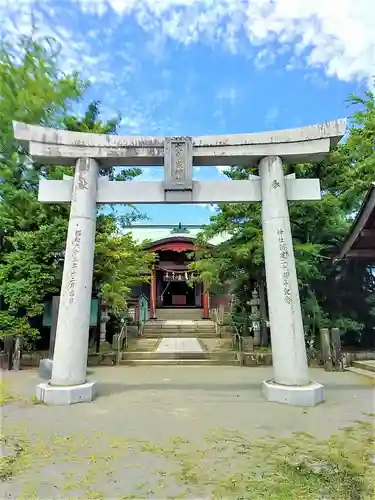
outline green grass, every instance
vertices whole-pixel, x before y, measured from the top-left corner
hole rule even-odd
[[[34,395],[35,396],[32,396],[30,400],[33,405],[46,405],[46,403],[40,400]]]
[[[256,353],[263,354],[267,354],[272,353],[272,351],[271,347],[265,346],[267,347],[259,346],[254,346],[254,352]]]
[[[136,439],[131,436],[116,435],[115,430],[101,431],[91,430],[75,435],[63,435],[59,432],[50,434],[40,425],[40,431],[32,433],[28,428],[27,423],[15,426],[4,425],[0,445],[6,452],[0,458],[0,481],[7,482],[17,481],[20,491],[18,498],[31,500],[41,497],[40,490],[46,481],[56,482],[55,486],[61,497],[67,498],[77,490],[82,498],[97,500],[109,497],[108,482],[117,480],[126,484],[136,470],[144,479],[131,487],[123,499],[160,498],[186,499],[203,497],[212,499],[263,500],[373,500],[375,496],[375,439],[373,421],[374,415],[366,414],[370,422],[357,422],[326,440],[319,440],[305,433],[295,433],[285,440],[268,436],[252,440],[237,432],[226,429],[220,429],[208,435],[199,443],[176,436],[163,443]],[[0,406],[20,402],[30,408],[41,403],[36,398],[22,399],[5,383],[0,382]],[[52,470],[44,472],[46,466]]]
[[[14,394],[9,386],[6,382],[0,380],[0,407],[1,407],[12,402],[15,402],[19,397],[18,395]]]
[[[352,427],[344,429],[328,440],[320,441],[305,433],[295,433],[289,439],[261,438],[251,441],[239,433],[223,429],[207,435],[200,445],[177,436],[164,443],[151,442],[127,437],[112,436],[103,432],[88,431],[87,435],[29,435],[27,426],[8,428],[1,441],[11,453],[0,459],[0,480],[5,481],[20,481],[21,491],[19,498],[36,498],[43,481],[51,481],[62,496],[68,498],[72,492],[80,492],[81,498],[100,499],[109,497],[108,482],[117,476],[126,484],[136,469],[140,470],[153,459],[155,465],[142,473],[143,480],[134,485],[128,494],[117,498],[199,498],[249,500],[316,500],[320,498],[330,500],[374,500],[374,427],[368,422],[355,422]],[[43,469],[47,466],[54,469],[43,477]],[[168,495],[172,487],[178,487],[178,492]]]

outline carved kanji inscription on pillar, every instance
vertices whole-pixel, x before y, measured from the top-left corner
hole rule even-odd
[[[78,184],[77,189],[81,190],[87,190],[88,188],[88,183],[87,178],[89,167],[89,162],[87,158],[80,158],[78,161],[77,165],[78,173]]]
[[[277,231],[278,240],[279,244],[279,250],[281,266],[283,271],[284,300],[287,304],[291,304],[292,301],[291,294],[290,271],[289,270],[288,260],[289,254],[287,246],[285,243],[284,234],[284,230],[280,228]]]
[[[82,229],[76,229],[74,235],[72,245],[72,260],[71,271],[68,285],[69,291],[69,303],[73,303],[75,298],[76,278],[79,256],[81,245]]]

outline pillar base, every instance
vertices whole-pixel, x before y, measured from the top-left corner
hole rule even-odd
[[[287,386],[279,384],[272,380],[268,380],[262,382],[262,391],[263,395],[267,401],[281,403],[293,406],[312,407],[324,402],[324,386],[312,380],[307,386]]]
[[[88,381],[83,384],[71,386],[53,386],[48,383],[41,383],[36,386],[36,397],[38,400],[50,405],[54,405],[58,406],[65,405],[63,406],[84,402],[91,402],[97,396],[98,383],[95,381]]]

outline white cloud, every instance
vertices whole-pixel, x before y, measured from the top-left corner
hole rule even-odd
[[[260,69],[262,69],[274,63],[277,57],[277,53],[276,51],[269,48],[264,48],[260,50],[259,50],[254,60],[254,64]]]
[[[375,20],[373,0],[259,0],[95,0],[75,0],[83,10],[96,10],[99,15],[109,8],[119,16],[134,14],[143,30],[157,32],[185,44],[202,40],[223,42],[234,51],[242,43],[247,42],[260,48],[255,60],[258,65],[273,61],[276,55],[291,50],[291,57],[296,56],[312,67],[322,67],[328,75],[347,81],[355,79],[369,79],[375,74]]]
[[[323,68],[328,76],[334,76],[342,80],[370,80],[375,72],[375,27],[374,0],[181,0],[38,0],[22,0],[16,1],[0,0],[0,22],[2,31],[29,31],[31,24],[30,11],[37,25],[42,22],[47,32],[58,31],[60,17],[56,12],[71,13],[73,5],[81,10],[82,15],[101,16],[109,12],[120,22],[127,16],[132,15],[142,29],[148,32],[152,39],[156,37],[157,46],[162,46],[162,40],[170,38],[183,44],[198,42],[209,43],[219,43],[232,51],[248,51],[256,65],[270,64],[280,55],[288,55],[292,68],[297,62],[313,68]],[[81,45],[79,52],[82,58],[91,53],[87,40],[76,31],[68,34]],[[72,51],[67,40],[65,49]],[[105,25],[106,33],[110,32],[110,26]]]
[[[196,206],[198,206],[203,209],[211,213],[209,214],[214,214],[218,212],[219,206],[215,204],[199,204]]]
[[[20,36],[33,34],[36,39],[48,37],[54,40],[60,56],[59,64],[62,70],[68,72],[80,69],[84,73],[86,69],[96,67],[95,75],[90,75],[90,80],[101,81],[107,81],[111,73],[105,64],[105,54],[96,53],[89,42],[90,37],[81,32],[70,29],[69,24],[71,14],[64,9],[64,24],[60,23],[61,12],[57,10],[58,5],[55,0],[43,0],[43,4],[35,0],[22,0],[18,3],[8,0],[0,0],[0,33],[3,38],[12,45],[17,46],[15,42]]]

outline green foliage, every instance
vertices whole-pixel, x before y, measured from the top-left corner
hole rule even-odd
[[[38,330],[31,327],[28,320],[26,316],[20,317],[12,316],[6,311],[0,311],[0,339],[3,339],[7,336],[12,336],[21,335],[26,338],[31,339],[36,338],[39,334]]]
[[[113,217],[101,215],[98,219],[98,229],[96,237],[95,262],[94,266],[95,280],[100,294],[107,302],[115,314],[123,314],[126,309],[126,300],[129,296],[132,288],[136,285],[149,280],[151,266],[154,260],[154,255],[144,251],[142,247],[134,241],[131,234],[120,234],[117,227],[116,221]]]
[[[31,317],[42,314],[44,297],[58,292],[61,280],[61,263],[57,256],[62,254],[64,247],[64,236],[67,230],[67,220],[57,215],[49,224],[44,224],[34,231],[18,231],[7,239],[12,250],[3,255],[3,262],[0,266],[0,291],[10,311],[15,312],[21,309],[27,311],[27,315]]]
[[[47,293],[56,291],[60,274],[55,256],[56,251],[62,252],[61,237],[66,229],[65,221],[68,213],[66,207],[54,207],[42,206],[37,199],[37,188],[39,175],[45,174],[45,170],[40,166],[32,164],[26,154],[14,141],[12,127],[12,120],[49,125],[55,125],[61,115],[69,110],[72,104],[80,98],[86,85],[75,74],[69,76],[60,74],[54,60],[53,47],[47,43],[42,46],[27,38],[23,38],[16,50],[3,44],[0,48],[0,176],[2,180],[0,186],[0,296],[3,296],[7,312],[2,312],[2,332],[22,333],[29,337],[35,337],[36,333],[27,319],[41,313],[45,286]],[[63,172],[56,168],[61,177]]]
[[[56,64],[55,54],[51,40],[46,39],[42,45],[27,37],[22,37],[18,47],[14,48],[6,44],[0,44],[0,120],[1,142],[0,159],[2,155],[9,158],[14,152],[14,141],[12,131],[12,120],[50,125],[55,124],[60,115],[68,110],[74,101],[78,100],[86,87],[86,83],[80,80],[77,73],[68,76],[60,73]]]
[[[14,51],[7,45],[0,46],[0,179],[0,292],[4,303],[1,321],[2,334],[23,332],[26,337],[34,338],[37,332],[29,321],[42,314],[45,296],[59,293],[62,276],[62,267],[70,207],[39,204],[37,196],[39,178],[62,179],[64,174],[73,175],[73,167],[52,167],[33,163],[24,150],[13,139],[12,120],[85,132],[116,134],[120,116],[105,122],[101,121],[99,101],[91,103],[82,117],[72,114],[72,105],[80,99],[86,86],[77,75],[64,75],[58,69],[52,42],[44,39],[40,44],[25,37]],[[118,215],[112,206],[106,215],[99,213],[97,235],[97,262],[101,264],[95,268],[94,285],[118,310],[120,302],[126,307],[123,294],[128,292],[132,282],[136,280],[133,268],[146,269],[148,261],[134,242],[115,234],[115,228],[139,219],[143,216],[131,206],[126,215]],[[120,169],[111,168],[99,172],[113,179],[130,181],[140,173],[140,169]],[[130,268],[129,280],[125,269],[128,264]],[[109,250],[102,249],[106,243]],[[121,243],[127,244],[122,250]]]
[[[374,300],[375,280],[371,267],[367,264],[348,262],[333,264],[332,259],[348,232],[353,213],[359,206],[374,179],[375,163],[375,112],[374,95],[368,91],[363,99],[351,95],[348,102],[361,108],[353,115],[352,124],[346,142],[337,146],[326,161],[318,164],[288,165],[284,167],[285,175],[295,173],[298,179],[320,177],[323,197],[319,202],[295,202],[289,204],[298,278],[306,333],[309,337],[314,336],[319,328],[324,326],[339,327],[345,332],[356,332],[357,336],[365,329],[369,331],[374,320]],[[252,287],[264,276],[263,246],[261,226],[261,209],[259,204],[224,204],[200,236],[200,242],[204,243],[217,234],[228,233],[230,239],[214,248],[196,252],[197,261],[191,264],[195,280],[203,279],[212,291],[223,287],[223,282],[235,297],[235,315],[245,317],[250,313],[248,302]],[[257,173],[254,168],[242,166],[227,171],[226,175],[232,179],[247,179],[249,174]]]
[[[347,100],[348,106],[355,106],[356,110],[352,115],[350,132],[347,141],[342,145],[338,147],[332,159],[331,169],[336,171],[337,179],[335,184],[336,192],[338,190],[344,205],[349,212],[358,209],[371,183],[374,182],[375,162],[375,97],[373,92],[367,91],[363,97],[361,97],[351,94]],[[341,169],[341,176],[336,170]]]
[[[75,115],[65,115],[60,118],[59,123],[61,127],[74,132],[86,132],[104,134],[116,134],[121,120],[121,115],[119,114],[115,117],[103,123],[100,119],[100,101],[93,101],[89,106],[83,117],[78,117]],[[121,181],[131,180],[142,173],[141,169],[137,168],[117,169],[108,167],[101,170],[99,174],[108,176],[110,180],[123,180]],[[128,215],[129,218],[121,218],[121,221],[127,224],[134,220],[134,216],[137,219],[142,216],[138,212]]]

